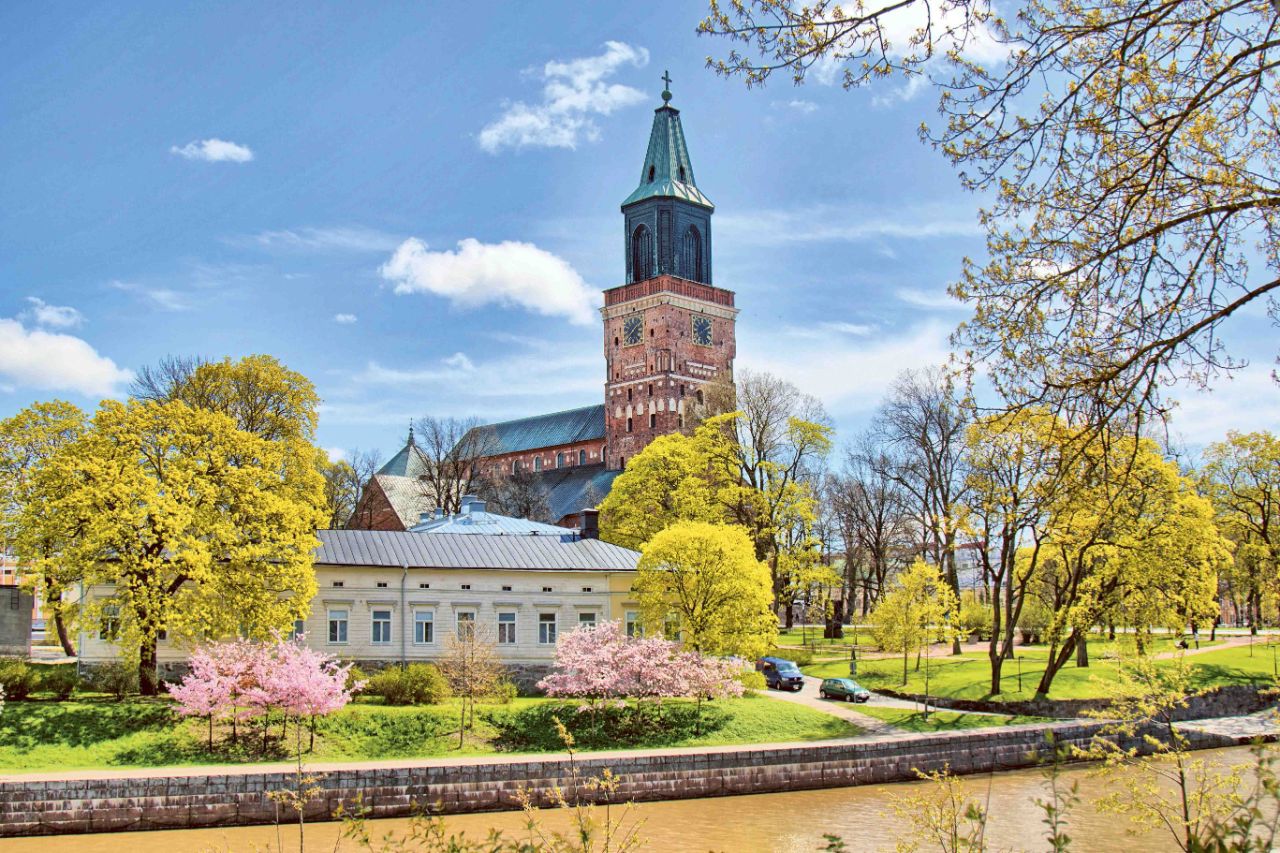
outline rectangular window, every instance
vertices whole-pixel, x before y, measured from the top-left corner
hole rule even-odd
[[[336,580],[332,582],[332,587],[339,588],[344,587],[344,581]]]
[[[549,586],[545,586],[543,587],[542,588],[542,592],[547,593],[553,592],[553,588]]]
[[[556,614],[552,613],[539,614],[539,644],[554,644],[556,641],[557,628],[556,619]]]
[[[344,644],[348,642],[348,611],[344,609],[329,609],[328,614],[328,642],[332,644]]]
[[[656,414],[649,414],[649,426],[651,429],[656,427]]]
[[[629,416],[626,420],[626,432],[631,433],[633,429],[633,419]]]
[[[559,452],[556,456],[556,467],[560,468],[564,466],[565,457],[563,452]]]
[[[422,589],[429,589],[430,587],[430,583],[419,583],[419,588]]]
[[[517,614],[514,612],[500,612],[498,615],[498,635],[497,640],[498,644],[516,644],[516,618]]]
[[[639,618],[639,613],[636,611],[626,611],[624,623],[627,637],[637,637],[643,635],[643,628]]]
[[[462,641],[469,641],[475,638],[475,612],[471,611],[462,611],[457,614],[456,619],[456,631],[458,639]]]
[[[414,642],[418,644],[428,644],[434,642],[433,619],[433,611],[416,611],[414,615]]]
[[[471,585],[469,584],[462,584],[461,587],[462,590],[469,590],[471,589]]]
[[[594,590],[593,589],[592,587],[582,587],[582,592],[585,593],[590,593]]]
[[[376,582],[376,587],[379,588],[387,588],[388,586],[388,582]]]
[[[596,614],[593,612],[582,612],[578,614],[579,627],[588,628],[594,628],[596,625]]]
[[[534,458],[534,472],[541,472],[543,465],[543,461],[541,456]]]
[[[120,629],[119,605],[112,604],[103,606],[101,613],[101,619],[99,639],[113,641],[118,638]]]
[[[502,591],[507,592],[508,592],[512,591],[512,587],[509,585],[503,585],[502,587]]]
[[[372,610],[372,643],[377,644],[389,644],[392,640],[392,633],[391,610]]]
[[[297,639],[305,634],[305,620],[300,619],[294,620],[292,630],[290,635],[291,639]]]

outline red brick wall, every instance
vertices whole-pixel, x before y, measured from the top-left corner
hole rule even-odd
[[[736,350],[735,317],[732,292],[698,284],[697,299],[689,290],[690,283],[665,275],[646,282],[608,291],[616,296],[637,294],[626,301],[613,300],[604,311],[604,347],[608,373],[605,386],[607,461],[610,468],[618,468],[656,437],[681,431],[685,412],[696,400],[703,385],[725,375],[731,377]],[[710,318],[712,325],[712,346],[700,346],[693,341],[692,322],[695,315]],[[626,346],[623,329],[625,319],[639,312],[645,323],[640,344]]]
[[[349,528],[356,529],[402,531],[406,529],[377,480],[373,478],[366,486],[362,494],[356,511],[349,523]]]
[[[535,457],[542,457],[542,471],[556,470],[557,454],[564,453],[564,464],[561,468],[570,468],[578,465],[579,451],[586,450],[586,465],[600,464],[603,460],[604,442],[598,438],[593,440],[544,448],[537,448],[517,453],[481,457],[480,464],[489,476],[508,475],[512,472],[512,463],[518,460],[523,471],[535,472]]]

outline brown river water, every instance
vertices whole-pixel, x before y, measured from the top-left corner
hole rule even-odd
[[[645,840],[644,853],[681,853],[685,851],[814,851],[824,849],[823,833],[841,835],[851,851],[891,851],[904,828],[891,811],[893,798],[908,793],[913,782],[834,789],[640,804],[633,808],[630,819],[643,821],[638,831]],[[280,828],[280,848],[275,827],[118,833],[0,841],[0,851],[54,853],[185,853],[189,851],[298,851],[296,825]],[[1033,801],[1048,794],[1042,773],[1028,770],[965,778],[969,794],[988,803],[990,816],[985,838],[993,851],[1045,851],[1043,813]],[[1116,780],[1088,765],[1066,767],[1062,781],[1079,783],[1081,802],[1068,818],[1073,851],[1118,851],[1138,853],[1176,849],[1164,831],[1132,835],[1130,818],[1099,812],[1092,803],[1111,789]],[[482,838],[492,826],[523,838],[523,816],[518,812],[451,816],[445,819],[450,832],[465,831],[470,838]],[[341,826],[335,822],[307,826],[306,853],[335,850]],[[1247,748],[1229,748],[1199,754],[1222,767],[1253,761]],[[373,838],[404,830],[405,820],[381,820],[368,823]],[[551,830],[568,825],[564,812],[543,812],[544,822]],[[336,850],[353,853],[359,849],[352,841],[342,841]]]

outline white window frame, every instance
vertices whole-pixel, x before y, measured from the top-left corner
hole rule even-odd
[[[468,641],[475,638],[476,610],[461,610],[456,612],[455,617],[455,634],[459,640]],[[463,629],[464,624],[468,626],[466,630]]]
[[[643,626],[640,620],[638,611],[633,610],[625,611],[624,618],[624,628],[627,637],[638,637],[643,636]]]
[[[389,608],[380,608],[371,611],[370,638],[373,645],[388,645],[392,644],[394,617],[394,610]],[[385,637],[379,637],[379,627],[385,629]],[[385,619],[379,618],[379,614],[387,614]]]
[[[349,630],[350,610],[346,608],[329,608],[327,612],[328,632],[328,645],[346,645],[349,641]],[[336,627],[341,629],[335,632]],[[334,639],[337,633],[338,638]]]
[[[539,613],[539,626],[538,641],[540,645],[553,645],[557,642],[558,626],[558,619],[556,613]]]
[[[514,645],[517,641],[518,616],[516,611],[500,611],[497,615],[497,645]]]
[[[598,614],[594,611],[583,611],[578,613],[578,627],[584,627],[595,628],[598,624]]]
[[[414,645],[430,645],[435,643],[434,620],[434,610],[415,610],[414,615]],[[425,626],[429,631],[421,630]]]

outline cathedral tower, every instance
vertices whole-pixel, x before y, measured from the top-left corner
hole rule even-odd
[[[671,92],[664,88],[662,106],[657,107],[639,184],[623,203],[626,284],[605,291],[603,313],[606,366],[605,405],[606,464],[618,470],[655,437],[680,431],[693,407],[703,400],[705,383],[732,378],[732,365],[736,353],[734,292],[712,286],[711,217],[715,205],[697,188],[678,110],[670,106]]]

